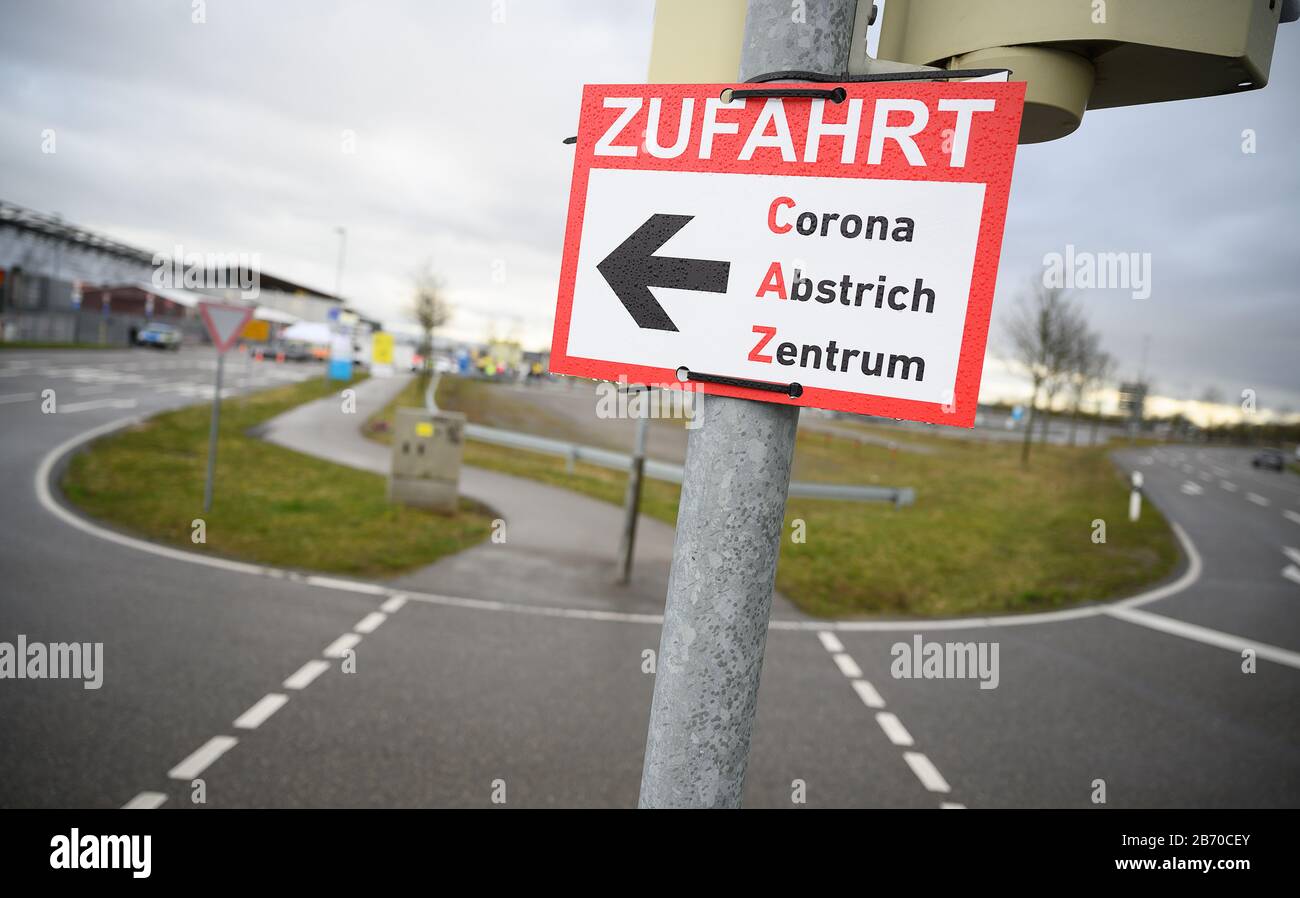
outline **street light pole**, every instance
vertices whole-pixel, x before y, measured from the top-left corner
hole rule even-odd
[[[340,239],[336,271],[335,297],[341,300],[341,283],[344,266],[346,239],[346,227],[339,226],[335,229],[338,234]]]
[[[689,432],[675,543],[659,653],[639,803],[641,807],[739,807],[746,772],[773,593],[799,412],[797,406],[707,395],[699,408],[700,424]],[[748,0],[740,59],[740,79],[779,70],[847,71],[855,0],[824,0],[801,7],[797,16],[788,0]],[[657,29],[655,53],[679,51],[659,44],[668,29]],[[696,38],[684,18],[681,41],[689,46]],[[717,60],[700,61],[703,81]]]

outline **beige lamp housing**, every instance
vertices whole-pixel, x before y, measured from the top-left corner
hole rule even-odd
[[[1028,83],[1020,143],[1033,143],[1064,137],[1078,128],[1085,110],[1203,97],[1261,88],[1268,80],[1277,26],[1290,0],[888,0],[883,6],[878,59],[954,70],[998,67],[1012,70],[1011,79]]]

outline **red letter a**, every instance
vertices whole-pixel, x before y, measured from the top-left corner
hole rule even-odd
[[[761,298],[768,292],[776,292],[779,298],[783,300],[788,299],[783,273],[779,262],[772,262],[763,282],[756,293],[756,297]]]

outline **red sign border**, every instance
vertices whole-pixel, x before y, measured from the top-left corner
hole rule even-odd
[[[205,324],[208,334],[219,354],[224,354],[236,343],[246,324],[253,317],[254,311],[252,307],[216,302],[201,301],[198,305],[201,316]],[[243,312],[245,317],[234,330],[230,338],[223,344],[218,342],[216,330],[208,310],[213,307]]]
[[[689,96],[699,100],[720,96],[725,89],[754,88],[743,84],[612,85],[588,84],[584,88],[557,300],[550,364],[550,372],[612,381],[623,375],[631,382],[683,388],[675,370],[568,355],[567,349],[589,175],[592,168],[719,172],[728,170],[748,173],[805,176],[961,182],[984,184],[985,193],[952,405],[805,386],[800,397],[722,384],[691,381],[691,388],[709,394],[972,428],[977,405],[1026,84],[1022,82],[862,82],[841,84],[815,84],[817,88],[843,87],[849,99],[864,99],[864,119],[869,118],[867,103],[880,99],[933,97],[930,106],[943,97],[970,98],[986,97],[1005,101],[981,123],[982,140],[1010,141],[1010,159],[1005,166],[979,151],[968,156],[966,167],[911,166],[896,148],[876,165],[840,165],[828,158],[812,163],[791,163],[758,159],[726,165],[697,158],[698,135],[676,159],[659,159],[642,152],[634,156],[593,156],[594,145],[618,111],[604,110],[603,97],[663,97],[664,131],[675,134],[674,101]],[[934,158],[937,129],[928,128],[915,138],[927,158]],[[801,109],[807,110],[807,99],[786,104],[787,117]],[[634,134],[648,104],[622,132]],[[974,128],[969,153],[978,147]],[[729,376],[734,372],[706,372]]]

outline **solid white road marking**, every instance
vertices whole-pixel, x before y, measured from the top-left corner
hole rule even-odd
[[[1282,576],[1291,581],[1300,584],[1300,568],[1294,565],[1290,565],[1282,570]]]
[[[945,793],[950,791],[949,785],[936,768],[924,754],[917,752],[904,752],[904,758],[914,773],[926,788],[931,791]]]
[[[396,613],[406,604],[407,600],[406,596],[402,595],[396,595],[385,601],[380,607],[381,611],[390,614]]]
[[[1283,511],[1283,516],[1295,523],[1300,524],[1300,514],[1292,510],[1288,509]]]
[[[892,713],[882,711],[875,715],[878,723],[893,745],[911,747],[914,743],[910,734],[896,716]]]
[[[852,686],[866,706],[873,709],[884,708],[886,703],[869,681],[862,679],[856,679],[852,681]]]
[[[327,647],[322,653],[325,657],[332,658],[342,658],[347,652],[351,650],[361,641],[362,637],[355,633],[346,633],[339,637]]]
[[[1274,646],[1245,639],[1229,634],[1130,607],[1118,607],[1110,606],[1103,612],[1117,618],[1162,632],[1206,644],[1224,648],[1239,654],[1246,649],[1253,649],[1258,656],[1300,670],[1300,654]]]
[[[306,663],[296,672],[283,682],[283,686],[288,689],[301,690],[310,685],[313,681],[330,668],[330,663],[316,659]]]
[[[1224,480],[1219,483],[1220,487],[1226,491],[1231,492],[1237,492],[1237,487],[1234,483]]]
[[[266,695],[236,719],[234,723],[235,728],[252,730],[257,728],[288,701],[288,696],[277,693],[271,693]]]
[[[108,407],[121,409],[132,408],[137,405],[137,399],[110,399],[90,400],[85,402],[60,405],[56,408],[59,414],[70,413],[76,413],[89,410]]]
[[[206,768],[238,743],[237,738],[223,735],[214,737],[169,771],[167,776],[172,779],[191,780],[201,775]]]
[[[172,548],[121,534],[96,525],[54,501],[49,485],[55,464],[75,449],[103,435],[139,423],[140,417],[128,417],[93,427],[59,444],[44,455],[34,476],[34,486],[40,506],[70,526],[94,537],[133,549],[179,561],[236,572],[327,587],[387,595],[436,606],[511,613],[562,619],[642,624],[661,627],[664,618],[659,614],[609,611],[523,604],[434,594],[403,592],[397,595],[382,586],[321,577],[307,577],[283,569],[228,560]],[[828,630],[839,632],[869,632],[962,630],[1031,625],[1089,618],[1158,601],[1180,593],[1200,580],[1203,564],[1195,546],[1179,523],[1169,522],[1189,562],[1186,571],[1174,582],[1108,605],[1095,605],[1061,611],[991,617],[885,621],[847,621],[841,622],[774,620],[769,624],[772,631],[796,632]],[[286,688],[303,688],[329,666],[323,662],[309,662],[292,680],[317,664],[323,665],[300,686],[286,684]]]
[[[22,393],[16,394],[0,395],[0,404],[5,404],[21,402],[32,400],[36,397],[36,393]]]
[[[168,797],[165,793],[154,792],[150,791],[145,791],[138,794],[121,807],[124,809],[154,809],[160,806],[167,801]]]
[[[353,628],[355,632],[365,634],[371,633],[387,620],[387,615],[381,612],[372,612],[357,623]]]
[[[305,577],[305,582],[311,585],[375,595],[388,595],[390,592],[389,588],[381,585],[341,579],[321,576],[313,575]]]
[[[829,653],[840,653],[844,652],[844,647],[834,634],[828,631],[819,631],[817,635],[823,646]]]
[[[1246,498],[1250,501],[1260,506],[1265,507],[1269,505],[1270,501],[1265,497],[1253,492],[1248,492]]]
[[[861,678],[863,675],[861,670],[852,657],[844,653],[838,653],[833,655],[833,659],[843,675],[851,679]]]

